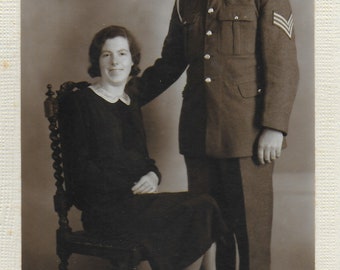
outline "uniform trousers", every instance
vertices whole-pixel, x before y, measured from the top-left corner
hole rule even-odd
[[[222,242],[217,243],[217,252],[216,256],[217,270],[234,270],[236,266],[236,249],[238,250],[240,270],[270,270],[270,249],[273,211],[273,193],[272,176],[274,164],[258,165],[252,157],[222,159],[189,157],[185,156],[188,178],[188,188],[190,192],[199,193],[208,193],[214,197],[220,207],[223,217],[231,232]]]

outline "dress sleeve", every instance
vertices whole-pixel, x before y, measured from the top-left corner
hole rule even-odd
[[[260,0],[260,6],[259,23],[261,51],[264,73],[264,92],[265,96],[264,101],[264,108],[262,126],[282,131],[286,135],[288,131],[288,122],[297,89],[299,75],[295,43],[294,22],[291,6],[288,0]]]
[[[162,178],[162,176],[157,166],[156,165],[154,160],[149,158],[149,170],[147,171],[151,171],[153,172],[157,175],[158,179],[158,186],[161,182]]]
[[[168,33],[164,41],[162,50],[161,57],[155,61],[154,65],[146,69],[142,75],[138,80],[138,88],[141,92],[141,105],[143,105],[150,101],[162,93],[178,79],[184,71],[188,64],[185,56],[183,27],[178,15],[177,10],[175,5],[172,12]]]

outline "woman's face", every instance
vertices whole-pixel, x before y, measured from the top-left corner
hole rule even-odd
[[[113,86],[125,86],[128,80],[133,64],[128,42],[126,38],[118,36],[117,37],[106,40],[103,46],[99,61],[99,65],[101,74],[101,79],[103,84],[109,84]]]

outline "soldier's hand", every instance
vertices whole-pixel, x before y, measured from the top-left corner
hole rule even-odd
[[[283,139],[283,135],[282,132],[276,130],[265,128],[262,132],[259,139],[258,146],[258,157],[259,161],[261,164],[270,163],[274,160],[280,157],[281,153]]]

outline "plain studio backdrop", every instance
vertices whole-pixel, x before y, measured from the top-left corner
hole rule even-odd
[[[160,54],[163,42],[167,31],[174,0],[71,0],[26,0],[21,2],[22,26],[22,156],[22,224],[23,270],[36,270],[57,269],[58,258],[55,253],[55,231],[57,227],[57,218],[53,206],[53,196],[55,192],[48,127],[48,121],[44,118],[43,105],[47,84],[51,83],[56,90],[63,81],[91,80],[87,74],[88,60],[88,48],[94,34],[103,27],[114,24],[125,26],[135,35],[142,47],[142,70],[153,63]],[[274,179],[274,217],[272,247],[272,270],[314,270],[314,95],[313,0],[291,0],[294,14],[295,29],[301,78],[299,88],[291,118],[287,149],[283,152],[283,156],[276,164]],[[150,154],[156,161],[163,175],[161,191],[181,191],[187,188],[185,164],[182,157],[178,152],[177,132],[182,90],[185,82],[185,74],[170,89],[146,106],[143,110]],[[71,270],[109,269],[109,265],[105,260],[77,255],[72,255],[69,261]],[[71,226],[75,229],[80,228],[79,211],[71,210]],[[141,268],[148,269],[148,265],[144,263]]]

